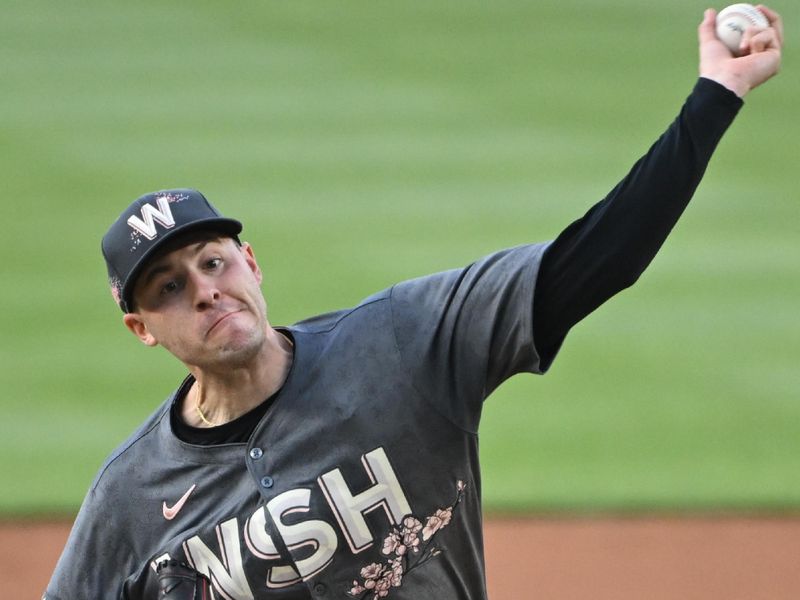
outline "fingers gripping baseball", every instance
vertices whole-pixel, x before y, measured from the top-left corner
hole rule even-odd
[[[741,48],[745,54],[752,53],[760,53],[765,51],[772,47],[776,47],[776,34],[774,30],[770,29],[764,30],[760,30],[753,28],[748,28],[743,36]]]
[[[780,15],[762,4],[756,7],[765,16],[769,24],[767,28],[748,27],[742,37],[738,57],[716,36],[716,22],[717,12],[711,8],[705,11],[704,18],[698,28],[700,59],[700,75],[718,82],[742,97],[751,90],[768,80],[778,72],[780,68],[783,39],[783,24]]]

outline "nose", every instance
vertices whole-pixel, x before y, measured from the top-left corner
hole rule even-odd
[[[220,300],[221,294],[214,279],[203,274],[195,274],[192,278],[192,284],[194,288],[194,305],[196,310],[200,311],[204,311],[214,307],[216,303]]]

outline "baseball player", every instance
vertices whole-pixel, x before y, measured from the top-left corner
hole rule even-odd
[[[342,599],[485,599],[477,433],[483,400],[504,380],[518,372],[545,373],[570,328],[616,292],[632,284],[651,261],[691,197],[716,146],[742,105],[742,96],[778,72],[782,39],[781,17],[763,6],[771,27],[748,32],[749,54],[736,59],[714,36],[714,11],[707,11],[700,28],[700,77],[674,122],[609,195],[552,241],[498,251],[463,268],[403,282],[371,296],[353,308],[318,316],[287,327],[271,326],[260,287],[262,275],[252,246],[240,240],[242,223],[223,216],[196,190],[176,189],[147,194],[131,204],[105,234],[102,244],[113,295],[124,313],[123,324],[147,346],[162,345],[184,363],[189,373],[160,407],[106,460],[91,486],[44,597],[51,600],[109,598]]]

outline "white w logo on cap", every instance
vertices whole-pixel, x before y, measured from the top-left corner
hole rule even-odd
[[[175,221],[170,208],[168,197],[162,196],[156,199],[159,208],[154,207],[150,204],[144,204],[141,210],[142,218],[133,215],[128,218],[127,223],[135,230],[139,232],[151,241],[157,236],[157,232],[155,222],[160,223],[164,228],[169,229],[175,226]]]

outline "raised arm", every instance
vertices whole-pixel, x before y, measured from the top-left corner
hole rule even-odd
[[[715,35],[716,10],[707,10],[699,27],[700,78],[675,121],[608,196],[563,231],[548,249],[543,258],[534,299],[534,337],[544,369],[548,366],[570,328],[619,291],[633,284],[652,260],[689,202],[719,141],[741,107],[744,95],[777,73],[780,65],[783,28],[778,14],[763,6],[758,6],[771,23],[769,29],[748,29],[742,41],[746,54],[737,59]]]

